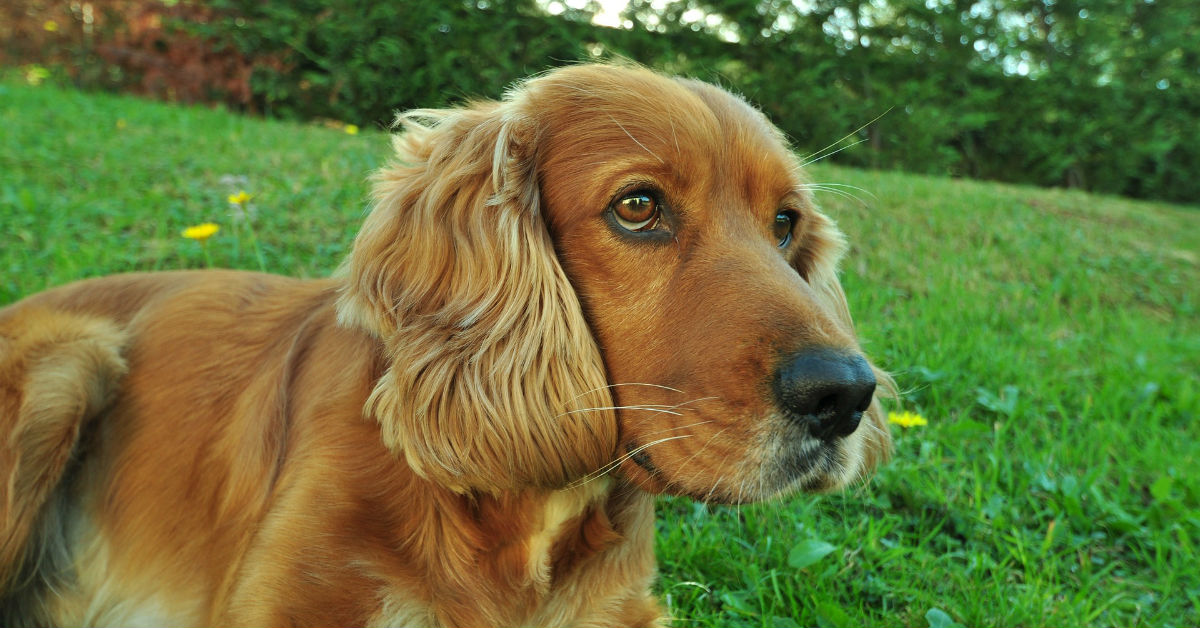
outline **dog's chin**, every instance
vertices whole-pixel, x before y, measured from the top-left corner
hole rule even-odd
[[[752,501],[761,501],[784,497],[797,493],[817,494],[833,492],[844,488],[863,476],[861,446],[860,440],[852,436],[831,440],[808,438],[782,448],[763,465],[762,472],[761,490]]]
[[[691,460],[685,469],[671,469],[660,457],[627,445],[627,460],[619,467],[626,480],[652,493],[689,497],[705,503],[736,505],[766,501],[797,493],[826,493],[844,488],[864,475],[861,436],[853,434],[844,438],[825,440],[805,436],[788,442],[780,442],[746,453],[746,461],[737,467],[742,471],[737,474],[722,473],[715,469],[707,469],[702,461]]]
[[[829,441],[809,438],[801,445],[780,455],[773,473],[774,483],[781,487],[775,495],[784,495],[797,492],[812,493],[825,493],[842,489],[861,476],[861,443],[852,436]]]

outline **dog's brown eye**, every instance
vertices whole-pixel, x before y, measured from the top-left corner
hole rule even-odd
[[[781,211],[776,215],[773,227],[773,234],[776,239],[778,247],[782,248],[786,246],[791,242],[793,227],[795,222],[796,214],[791,211]]]
[[[638,192],[622,197],[613,205],[613,213],[619,225],[629,231],[640,232],[653,230],[658,224],[660,216],[659,202],[650,194]]]

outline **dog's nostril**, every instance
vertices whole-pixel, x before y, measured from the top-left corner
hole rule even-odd
[[[793,356],[780,367],[775,380],[775,392],[779,404],[790,417],[806,425],[814,436],[826,440],[849,435],[857,429],[863,414],[870,405],[876,385],[874,375],[864,358],[855,354],[846,354],[827,349],[812,349]]]
[[[839,401],[837,396],[833,395],[828,395],[823,397],[819,400],[814,408],[812,413],[818,417],[824,416],[836,412]]]
[[[864,395],[855,409],[859,412],[867,412],[874,397],[874,387],[873,385],[870,392]]]

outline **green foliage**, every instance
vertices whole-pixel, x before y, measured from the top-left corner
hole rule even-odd
[[[867,353],[895,373],[904,395],[899,406],[927,417],[928,426],[898,429],[895,456],[869,484],[841,493],[733,508],[709,506],[678,498],[660,501],[658,522],[659,590],[679,626],[1194,626],[1200,624],[1200,380],[1200,301],[1200,215],[1191,209],[1082,193],[815,165],[812,181],[854,185],[862,199],[820,195],[818,200],[847,233],[851,244],[842,279]],[[204,109],[161,106],[132,99],[29,86],[10,80],[0,85],[0,285],[0,304],[79,278],[122,271],[203,267],[208,263],[301,276],[325,276],[338,265],[363,217],[369,172],[389,157],[386,136],[241,117]],[[222,224],[205,249],[180,236],[180,229],[210,220]],[[253,215],[241,216],[226,198],[242,189],[252,196]]]
[[[775,0],[672,1],[633,0],[625,12],[632,29],[599,28],[590,23],[594,8],[551,16],[534,0],[460,0],[444,3],[413,0],[373,5],[337,0],[306,0],[297,3],[213,0],[222,17],[192,30],[234,45],[248,57],[275,59],[257,70],[252,85],[266,111],[387,124],[396,110],[439,105],[473,96],[495,97],[512,81],[554,65],[611,53],[727,85],[748,95],[803,148],[814,150],[859,128],[850,140],[865,144],[834,156],[845,164],[996,179],[1191,202],[1200,196],[1200,79],[1200,41],[1195,32],[1200,9],[1145,3],[1115,7],[1101,0],[952,2],[828,0],[800,4]]]
[[[742,90],[805,149],[816,149],[887,112],[883,118],[854,135],[863,145],[833,157],[844,164],[993,179],[1197,203],[1200,198],[1200,114],[1200,5],[1162,2],[1113,3],[1106,0],[987,0],[980,2],[913,0],[816,0],[800,3],[777,0],[678,0],[668,3],[634,0],[629,14],[642,28],[670,41],[661,54],[633,56],[652,65],[671,66]],[[710,15],[701,25],[684,18],[689,7]],[[737,45],[715,46],[713,39],[737,39]]]
[[[514,81],[559,64],[620,56],[671,72],[719,82],[747,95],[808,153],[851,133],[832,159],[842,164],[1064,187],[1200,204],[1200,9],[1200,3],[1134,0],[631,0],[623,15],[627,29],[593,25],[596,2],[574,9],[561,0],[394,0],[377,4],[343,0],[100,0],[82,4],[16,0],[0,12],[0,62],[66,64],[77,83],[108,85],[178,100],[218,99],[240,109],[302,119],[325,118],[386,127],[398,110],[440,106],[474,97],[497,97]],[[102,18],[91,35],[78,7],[95,5]],[[46,19],[62,25],[54,34],[43,30]]]
[[[499,97],[506,86],[519,78],[583,56],[576,22],[549,16],[531,0],[429,2],[421,0],[368,3],[340,0],[303,0],[295,2],[262,2],[258,0],[212,0],[222,16],[209,23],[189,25],[194,33],[233,43],[244,55],[276,61],[256,68],[251,84],[265,111],[303,118],[321,117],[388,125],[399,109],[441,106],[470,97]]]

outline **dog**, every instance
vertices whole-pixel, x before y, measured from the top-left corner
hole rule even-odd
[[[714,504],[741,504],[793,492],[832,490],[862,479],[889,453],[890,439],[880,404],[892,382],[862,354],[835,270],[845,242],[832,221],[818,211],[785,137],[746,101],[718,87],[630,65],[602,64],[559,68],[516,85],[500,100],[400,115],[395,160],[374,175],[372,207],[344,263],[331,279],[307,280],[223,270],[131,274],[89,279],[34,295],[0,310],[0,625],[656,626],[667,621],[654,595],[653,496],[683,495]]]

